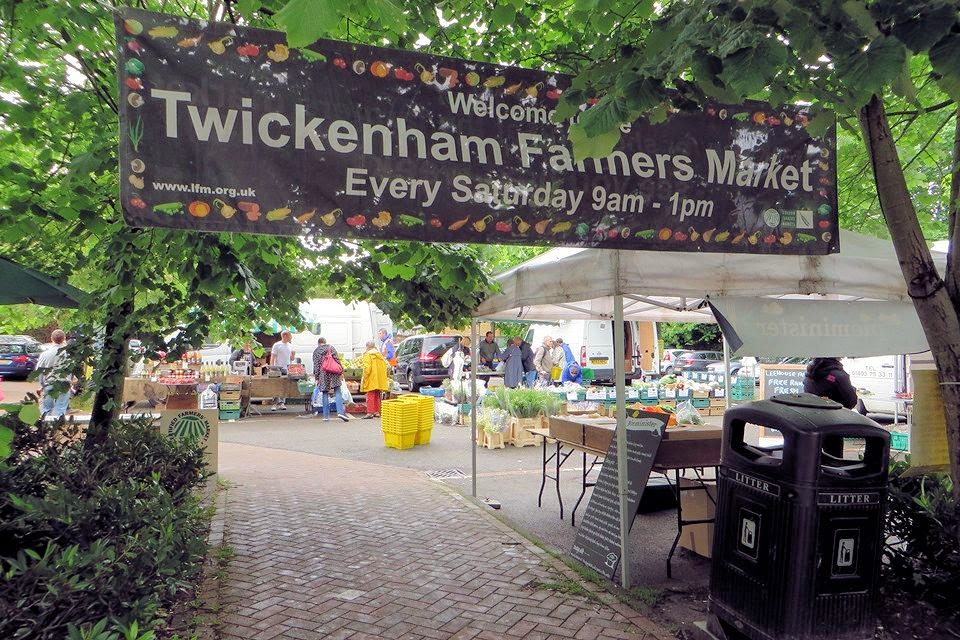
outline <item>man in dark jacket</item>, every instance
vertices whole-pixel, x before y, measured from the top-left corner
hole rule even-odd
[[[526,385],[531,388],[533,387],[536,379],[537,373],[534,363],[535,354],[529,343],[521,339],[519,346],[520,348]]]
[[[850,409],[856,408],[858,401],[857,393],[841,363],[838,358],[815,358],[809,363],[804,380],[804,391],[819,396],[825,397],[835,401]]]

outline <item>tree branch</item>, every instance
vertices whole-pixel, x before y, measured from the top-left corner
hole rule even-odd
[[[947,254],[947,267],[946,278],[947,288],[955,307],[960,305],[960,270],[957,266],[954,259],[960,243],[960,226],[957,219],[960,214],[960,107],[956,114],[950,185],[950,192],[948,202],[949,236],[950,243]]]
[[[914,110],[908,110],[896,112],[891,112],[887,114],[888,117],[901,116],[905,115],[914,116],[925,113],[929,113],[937,111],[955,104],[955,100],[949,99],[922,109]]]

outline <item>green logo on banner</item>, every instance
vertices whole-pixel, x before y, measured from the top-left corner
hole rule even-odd
[[[206,441],[210,431],[210,424],[206,418],[200,413],[192,411],[186,411],[175,416],[169,423],[168,432],[169,435],[177,438]]]

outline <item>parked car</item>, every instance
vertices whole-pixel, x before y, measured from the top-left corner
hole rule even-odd
[[[760,372],[759,365],[764,364],[793,364],[802,360],[805,365],[807,359],[797,358],[763,357],[761,358],[753,358],[755,364],[748,365],[748,369],[752,369],[752,373],[755,379],[759,382]],[[731,376],[739,376],[744,365],[743,360],[739,359],[730,360],[730,367],[729,372]],[[707,370],[709,372],[719,374],[723,372],[723,361],[708,365]]]
[[[660,372],[665,375],[669,375],[673,373],[677,357],[681,354],[690,350],[685,349],[672,348],[668,349],[664,349],[663,354],[660,360]]]
[[[408,337],[399,344],[396,351],[397,364],[396,371],[396,379],[404,385],[411,391],[418,391],[423,385],[438,383],[447,377],[447,368],[442,365],[441,358],[446,351],[455,345],[460,336],[452,335],[425,334]]]
[[[40,344],[31,338],[20,336],[0,336],[0,376],[7,378],[20,378],[25,379],[35,370],[38,358],[42,351]]]
[[[676,356],[673,367],[674,373],[683,373],[695,371],[707,371],[710,364],[719,362],[722,368],[723,353],[716,351],[685,351]]]

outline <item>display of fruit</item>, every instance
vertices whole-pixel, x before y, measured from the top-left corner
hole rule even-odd
[[[362,226],[367,222],[366,216],[361,214],[357,214],[346,218],[346,222],[349,226],[358,227]]]
[[[459,83],[459,72],[450,68],[442,67],[437,71],[440,77],[444,78],[446,86],[449,89],[455,88]]]
[[[210,213],[211,209],[210,205],[202,201],[193,201],[188,204],[187,210],[190,215],[199,218],[204,218]]]
[[[237,201],[237,208],[244,213],[247,219],[252,222],[258,221],[261,215],[260,205],[257,203],[245,201]]]
[[[488,215],[483,218],[474,222],[472,226],[476,232],[484,232],[488,224],[492,221],[493,217],[492,215]]]
[[[289,58],[289,48],[283,44],[278,43],[265,55],[274,62],[283,62]]]
[[[338,216],[342,215],[342,210],[338,208],[320,216],[321,221],[327,226],[333,226],[335,223]]]
[[[470,215],[466,217],[456,221],[449,225],[448,230],[453,231],[458,230],[467,224],[470,219]]]
[[[217,208],[222,217],[226,219],[230,219],[234,216],[237,211],[237,209],[231,206],[222,200],[220,199],[213,199],[213,206]]]
[[[179,33],[178,28],[171,26],[157,26],[152,28],[147,32],[151,37],[158,38],[175,38]]]
[[[267,212],[266,217],[267,221],[277,221],[285,219],[289,216],[292,211],[289,207],[279,207],[271,210]]]
[[[125,19],[123,25],[124,25],[124,29],[128,34],[135,35],[140,35],[143,31],[143,25],[138,20],[132,19]]]
[[[294,220],[299,224],[303,225],[310,221],[315,215],[318,209],[314,208],[310,210],[295,216]]]
[[[131,59],[126,62],[124,68],[129,74],[133,76],[137,76],[142,75],[145,70],[145,64],[138,59]]]
[[[378,228],[383,228],[390,224],[392,217],[391,213],[382,209],[371,221],[372,225]]]

